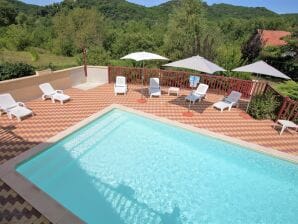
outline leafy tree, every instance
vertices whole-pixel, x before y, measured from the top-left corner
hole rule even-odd
[[[204,9],[201,1],[195,0],[179,0],[178,5],[174,10],[170,17],[168,24],[168,29],[165,35],[164,46],[164,50],[166,54],[173,60],[199,54],[200,46],[202,42],[203,36],[203,30],[206,23],[204,17]]]
[[[19,51],[23,50],[30,45],[30,35],[27,30],[27,29],[20,25],[10,25],[7,30],[5,35],[5,39],[7,44],[6,46],[10,49],[18,50]]]
[[[55,33],[56,32],[58,43],[61,44],[61,48],[71,45],[77,51],[81,51],[85,48],[92,46],[101,46],[103,41],[104,33],[104,20],[103,16],[94,9],[85,9],[77,8],[67,13],[63,12],[56,15],[53,20]]]
[[[9,7],[2,5],[0,7],[0,26],[5,26],[13,24],[15,22],[15,18],[17,14],[17,12],[13,7]]]
[[[157,32],[154,32],[154,28],[150,30],[145,24],[134,22],[129,22],[123,26],[123,29],[116,29],[113,35],[114,40],[110,47],[113,57],[117,59],[129,53],[137,51],[158,51],[160,46],[162,45],[162,38],[159,37]]]
[[[242,49],[243,59],[247,60],[248,62],[252,62],[254,59],[258,57],[261,51],[262,47],[261,38],[260,39],[260,35],[257,31],[253,33],[253,34],[249,39],[243,46]]]

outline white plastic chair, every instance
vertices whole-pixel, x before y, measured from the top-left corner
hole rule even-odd
[[[297,132],[298,130],[298,125],[291,121],[287,120],[278,120],[276,124],[273,126],[276,126],[278,124],[282,126],[280,133],[281,136],[283,132],[288,128],[292,128],[296,129]]]
[[[50,83],[44,83],[40,85],[39,86],[39,87],[42,91],[43,92],[42,99],[45,100],[48,98],[50,98],[54,104],[55,102],[55,100],[60,101],[61,105],[62,104],[66,101],[70,99],[70,96],[67,95],[63,93],[63,90],[54,90]]]
[[[123,94],[121,93],[126,94],[128,89],[127,86],[126,81],[126,77],[122,76],[117,76],[116,79],[116,83],[114,85],[114,92],[116,96],[118,93]]]
[[[12,96],[8,93],[4,94],[1,94],[0,97],[0,114],[1,116],[2,112],[7,113],[9,119],[12,119],[12,115],[16,117],[18,121],[21,121],[21,118],[29,115],[33,115],[33,112],[29,109],[27,108],[23,102],[16,102]]]
[[[213,104],[213,107],[218,109],[222,111],[221,112],[225,109],[228,109],[230,111],[233,106],[238,106],[238,104],[242,94],[241,93],[236,91],[232,91],[229,95],[222,100]]]
[[[161,89],[159,83],[159,78],[150,78],[149,92],[150,98],[153,96],[161,96]]]
[[[197,100],[201,101],[201,99],[206,97],[207,91],[209,87],[208,85],[204,84],[199,84],[199,85],[196,90],[191,92],[188,96],[185,97],[185,100],[187,100],[193,103],[194,104]]]

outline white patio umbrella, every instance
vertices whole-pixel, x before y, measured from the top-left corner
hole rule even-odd
[[[265,62],[261,60],[254,63],[233,69],[232,71],[239,72],[247,72],[254,73],[258,74],[265,75],[278,78],[287,79],[287,80],[291,79],[291,78],[281,72],[268,64]],[[250,104],[251,98],[250,96],[250,98],[250,99],[246,109],[247,112]],[[255,85],[254,85],[252,90],[252,94],[254,91]]]
[[[144,52],[139,52],[131,53],[121,58],[122,59],[129,59],[137,61],[154,60],[169,60],[168,58],[152,53],[146,52],[142,51]]]
[[[144,68],[144,61],[149,60],[169,60],[168,58],[161,56],[157,54],[152,53],[143,51],[144,52],[137,52],[131,53],[121,58],[122,59],[128,59],[136,61],[142,61],[143,63],[142,67]],[[144,74],[142,71],[142,87],[144,84]]]
[[[232,71],[241,72],[248,72],[253,73],[275,77],[285,79],[291,79],[291,78],[281,72],[268,64],[265,62],[261,60],[254,63],[233,69]]]
[[[204,72],[210,74],[212,74],[218,71],[226,71],[225,69],[217,65],[198,55],[196,56],[195,56],[180,60],[163,65],[163,66],[172,67],[184,68],[199,71]]]

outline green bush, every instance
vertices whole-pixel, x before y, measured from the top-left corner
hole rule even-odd
[[[39,56],[38,52],[34,49],[30,49],[31,58],[32,62],[34,62],[38,61],[39,57]]]
[[[4,64],[0,64],[0,81],[11,79],[28,76],[35,74],[35,70],[33,66],[23,63],[14,63],[16,64],[10,63],[2,63]]]
[[[298,82],[292,81],[288,81],[281,83],[277,85],[276,84],[276,89],[281,93],[284,95],[289,96],[290,98],[294,100],[298,100]]]
[[[277,111],[280,105],[280,103],[277,99],[275,95],[269,92],[266,92],[268,93],[258,95],[256,96],[251,100],[248,112],[253,118],[258,119],[274,119],[276,116]]]

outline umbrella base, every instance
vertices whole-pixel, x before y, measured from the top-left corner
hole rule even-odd
[[[146,99],[142,98],[136,100],[138,101],[136,102],[141,103],[146,103],[148,101]]]
[[[193,117],[194,115],[192,112],[188,111],[187,112],[183,112],[182,115],[186,117]]]

